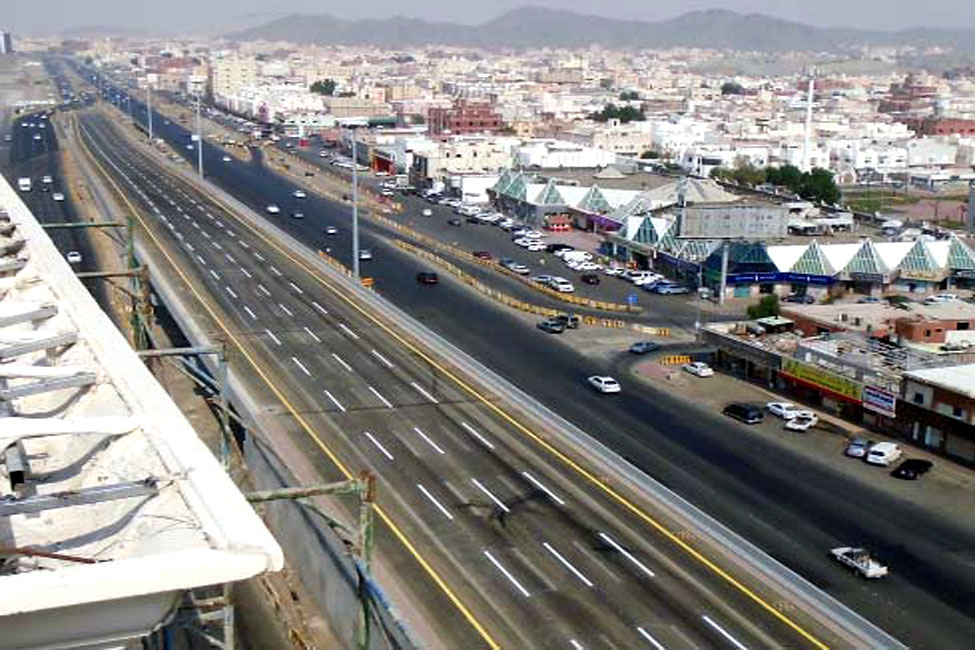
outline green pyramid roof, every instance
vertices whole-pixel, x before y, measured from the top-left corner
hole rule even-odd
[[[899,266],[902,271],[907,272],[923,272],[932,273],[940,270],[938,265],[923,239],[918,239],[910,250],[902,260]]]
[[[565,205],[565,201],[557,188],[554,179],[550,179],[542,191],[534,202],[539,205]]]
[[[594,184],[587,192],[579,204],[579,209],[592,213],[605,213],[610,211],[611,207],[598,186]]]
[[[821,248],[818,243],[814,240],[806,249],[790,270],[792,273],[796,273],[812,275],[831,276],[835,274],[835,271],[830,264],[823,253]]]
[[[504,195],[510,198],[523,201],[526,199],[527,185],[522,174],[519,173],[514,176],[509,184],[503,192]]]
[[[649,217],[644,217],[633,238],[634,242],[652,245],[657,243],[658,237],[655,229]]]
[[[493,191],[498,194],[502,194],[510,183],[512,179],[512,174],[506,167],[502,172],[497,182],[492,188]]]
[[[956,236],[952,236],[949,252],[948,261],[948,267],[952,270],[975,270],[975,252],[970,248]]]
[[[861,247],[852,258],[843,271],[850,273],[878,275],[884,275],[890,271],[882,261],[872,241],[868,239],[864,241]]]

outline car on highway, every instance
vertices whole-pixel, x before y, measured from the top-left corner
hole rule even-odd
[[[222,158],[222,160],[224,163],[231,162],[232,160],[230,156],[226,155],[225,154]]]
[[[632,344],[629,349],[629,353],[640,355],[646,354],[660,349],[659,344],[651,341],[639,341]]]
[[[297,219],[301,219],[305,216],[303,212],[297,211],[292,211],[290,214],[291,217]]]
[[[428,208],[424,208],[421,212],[422,216],[427,217],[431,217],[432,215],[432,210]]]
[[[595,375],[587,378],[587,382],[596,390],[601,393],[608,394],[617,393],[621,393],[621,386],[615,379],[609,376],[603,376]]]
[[[59,192],[56,192],[52,194],[52,199],[57,202],[61,202],[65,201],[65,197],[63,193]]]
[[[709,367],[705,362],[695,361],[685,364],[682,368],[684,371],[701,378],[712,377],[714,373],[713,369]]]
[[[335,235],[339,232],[338,231],[337,227],[333,226],[328,226],[324,229],[324,233],[327,235]]]
[[[672,284],[661,283],[654,287],[653,292],[662,295],[681,295],[689,293],[689,289],[684,286]]]
[[[531,271],[530,268],[523,264],[519,263],[514,263],[506,267],[511,271],[519,275],[529,275]]]
[[[770,402],[765,405],[766,411],[775,416],[787,420],[794,418],[801,410],[794,404],[790,402]]]
[[[932,469],[933,463],[927,460],[912,458],[905,460],[896,468],[890,473],[893,477],[905,480],[915,480]]]
[[[73,264],[78,264],[82,262],[82,258],[81,254],[77,251],[69,251],[66,255],[66,259],[68,263]]]
[[[270,214],[279,214],[280,212],[280,207],[275,204],[269,204],[266,208],[266,212]]]
[[[866,462],[874,465],[887,466],[898,459],[903,453],[900,447],[896,443],[888,442],[879,442],[872,446],[865,456]]]
[[[439,283],[439,278],[437,272],[427,271],[422,271],[417,273],[416,278],[417,282],[424,285],[435,285]]]
[[[855,547],[839,547],[829,550],[830,555],[838,562],[848,567],[862,577],[872,579],[881,578],[889,574],[888,567],[869,551],[863,548]]]
[[[795,416],[785,422],[784,426],[787,430],[804,432],[818,424],[818,417],[813,411],[803,410],[798,412]]]
[[[293,197],[299,199],[303,199],[307,197],[307,195],[303,190],[297,189],[292,192]]]
[[[358,253],[359,260],[364,261],[369,261],[373,259],[373,255],[370,249],[360,249]]]
[[[730,403],[724,407],[721,413],[748,425],[761,423],[764,419],[764,414],[761,408],[756,405],[745,403]]]
[[[554,290],[560,293],[574,293],[575,289],[573,284],[566,279],[556,276],[551,279],[549,286]]]
[[[536,327],[541,330],[549,333],[560,334],[564,332],[566,328],[564,323],[561,322],[554,319],[548,319],[537,323]]]
[[[457,227],[462,226],[463,222],[460,218],[458,218],[454,217],[447,220],[447,223],[452,226],[456,226]]]
[[[186,149],[188,150],[192,150],[194,149],[194,145],[191,143],[186,145]],[[39,139],[39,137],[35,136],[35,139]]]
[[[44,175],[42,178],[42,183],[45,184],[52,184],[53,180],[52,176],[48,175]]]
[[[844,451],[845,456],[857,458],[864,458],[867,454],[874,443],[874,442],[868,439],[860,437],[855,437],[849,441]]]
[[[40,134],[34,134],[33,139],[33,140],[38,141],[40,141],[42,138]]]
[[[586,273],[580,276],[580,281],[585,284],[592,285],[599,285],[601,281],[599,276],[594,273]]]

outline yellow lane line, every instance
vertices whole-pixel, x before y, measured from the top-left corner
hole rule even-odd
[[[240,217],[225,203],[217,197],[208,197],[221,206],[235,220],[306,272],[367,319],[383,330],[401,344],[464,389],[490,410],[517,429],[624,507],[663,535],[677,546],[795,632],[821,650],[828,650],[827,645],[705,556],[670,531],[653,517],[526,426],[519,422],[477,390],[364,309],[340,289],[320,276],[317,271],[282,247],[272,239]]]
[[[329,447],[324,443],[298,411],[277,387],[198,291],[177,263],[163,247],[157,237],[147,226],[141,215],[115,181],[88,150],[86,145],[82,144],[90,158],[126,204],[128,208],[178,275],[213,319],[231,340],[265,383],[322,451],[347,479],[354,478],[352,474]],[[414,545],[381,507],[374,504],[375,511],[415,559],[490,647],[496,650],[501,647],[467,608],[428,561],[421,555]],[[224,204],[220,203],[231,216],[237,218]]]

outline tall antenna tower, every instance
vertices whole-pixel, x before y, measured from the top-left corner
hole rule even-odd
[[[806,107],[806,112],[802,155],[801,170],[805,172],[811,171],[810,158],[810,149],[812,130],[813,104],[815,87],[816,69],[811,67],[809,74]]]

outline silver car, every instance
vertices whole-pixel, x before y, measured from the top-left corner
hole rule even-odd
[[[874,443],[871,441],[861,437],[857,437],[850,440],[844,452],[848,457],[861,458],[865,457]]]

